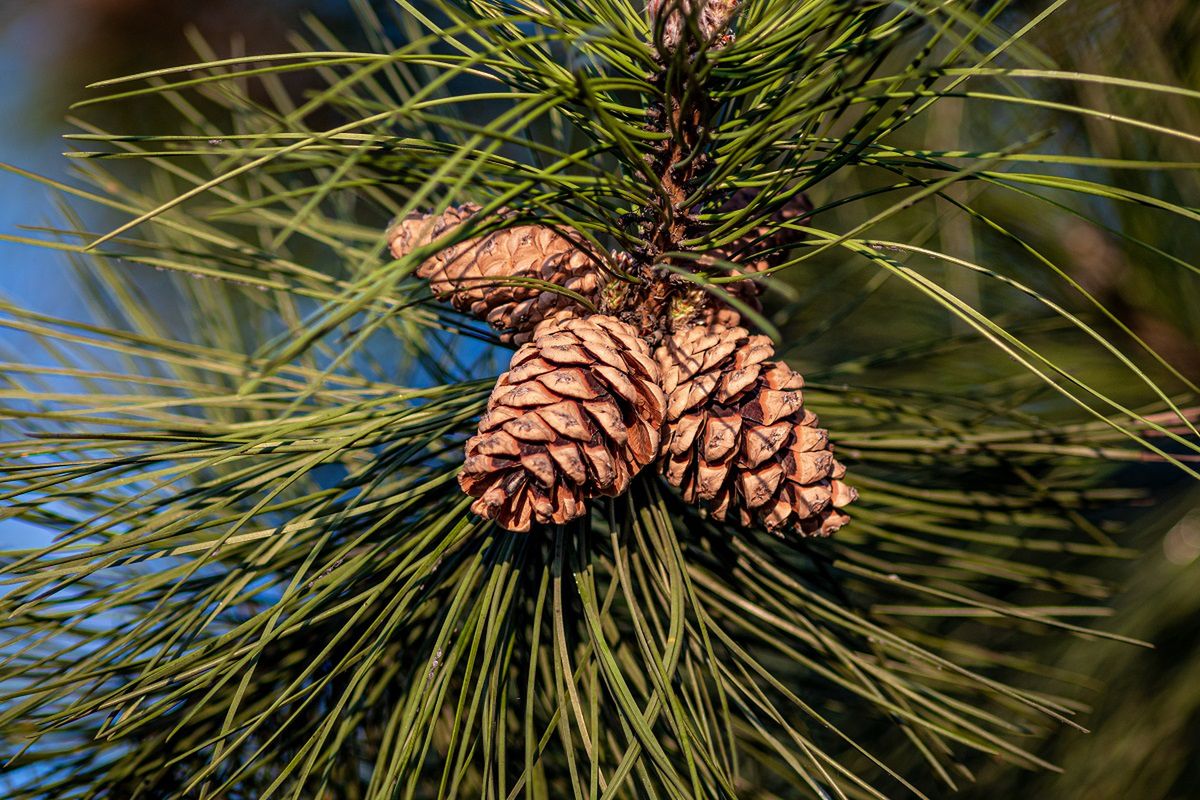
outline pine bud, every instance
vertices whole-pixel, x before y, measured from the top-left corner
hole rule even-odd
[[[692,49],[700,42],[720,47],[740,7],[740,0],[649,0],[647,9],[653,35],[660,38],[662,49],[668,52],[675,51],[686,41],[692,41],[698,31],[699,41],[689,45],[687,49]]]

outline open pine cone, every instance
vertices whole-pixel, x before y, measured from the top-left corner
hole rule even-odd
[[[501,332],[502,341],[517,343],[527,341],[534,328],[544,320],[559,314],[579,315],[585,308],[572,298],[540,286],[508,280],[514,278],[532,278],[567,289],[589,298],[596,296],[606,277],[594,255],[548,225],[524,225],[494,232],[450,246],[429,257],[417,268],[417,275],[428,280],[436,298],[449,300],[456,308],[484,320]],[[413,214],[397,222],[387,233],[392,256],[400,258],[415,248],[429,244],[480,211],[478,205],[466,204],[437,215]]]
[[[459,485],[476,500],[471,509],[512,531],[529,531],[532,522],[560,524],[585,514],[588,500],[600,495],[616,496],[627,490],[631,478],[657,458],[666,404],[657,363],[634,327],[602,314],[582,319],[552,319],[537,327],[528,343],[517,349],[507,372],[500,376],[476,435],[469,440]]]
[[[802,377],[783,363],[769,360],[775,352],[767,336],[752,336],[741,327],[699,326],[676,333],[656,351],[668,400],[667,419],[670,433],[664,444],[663,474],[671,484],[681,489],[684,501],[705,507],[716,520],[731,519],[747,526],[757,522],[775,533],[791,530],[808,535],[830,535],[850,519],[840,510],[858,497],[854,489],[841,482],[846,470],[834,459],[826,431],[817,427],[817,417],[802,406]]]

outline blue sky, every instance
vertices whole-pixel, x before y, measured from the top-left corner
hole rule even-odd
[[[61,154],[67,149],[60,135],[66,132],[65,124],[56,129],[48,126],[66,113],[66,109],[48,109],[39,106],[35,94],[45,85],[43,81],[51,61],[61,55],[54,47],[45,47],[46,40],[54,36],[54,28],[40,14],[28,13],[0,31],[0,108],[0,161],[28,170],[61,178],[66,175],[68,164]],[[62,281],[66,271],[61,258],[36,248],[0,242],[0,292],[13,301],[63,313],[80,307]],[[9,173],[0,173],[0,232],[14,235],[19,224],[44,224],[53,214],[53,205],[47,192],[23,178]]]
[[[66,148],[60,136],[66,127],[56,130],[38,124],[63,115],[37,106],[34,94],[39,90],[44,60],[55,57],[54,49],[40,46],[50,33],[46,20],[30,13],[0,32],[0,113],[0,161],[26,170],[60,178],[67,174],[67,161],[61,154]],[[70,287],[69,271],[59,254],[29,246],[0,241],[0,296],[16,304],[66,316],[79,316],[83,307]],[[48,192],[25,178],[0,171],[0,234],[25,235],[17,226],[43,224],[53,217],[54,205]],[[45,534],[32,526],[12,521],[0,521],[0,548],[28,546],[45,538]],[[0,327],[0,345],[13,345],[12,334]]]

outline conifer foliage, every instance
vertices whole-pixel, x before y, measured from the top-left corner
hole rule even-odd
[[[0,514],[42,537],[3,555],[0,729],[12,798],[826,798],[937,797],[965,783],[982,758],[1042,769],[1035,737],[1075,721],[1079,708],[1056,693],[1062,675],[1025,655],[1032,636],[1105,636],[1077,619],[1098,614],[1108,588],[1088,573],[1095,561],[1126,555],[1112,510],[1148,500],[1119,467],[1152,462],[1196,478],[1196,389],[983,202],[993,195],[1088,216],[1092,199],[1153,206],[1189,225],[1193,209],[1105,187],[1114,158],[1056,157],[1037,113],[1093,118],[1100,112],[1047,97],[1068,81],[1200,99],[1189,90],[1056,70],[1028,40],[1045,14],[1022,18],[1009,3],[867,2],[860,0],[654,0],[646,10],[626,0],[352,0],[363,20],[361,41],[347,45],[310,19],[291,53],[220,57],[197,39],[201,62],[102,82],[78,111],[78,184],[36,179],[63,196],[64,225],[16,240],[64,251],[92,305],[83,319],[1,305],[0,321],[20,342],[5,364]],[[996,118],[999,139],[949,151],[918,135],[947,101]],[[109,132],[86,121],[88,105],[155,103],[176,115],[170,130]],[[887,291],[886,344],[854,353],[853,309]],[[942,242],[936,210],[949,207],[990,246],[967,255]],[[1097,381],[1038,335],[1049,330],[1121,376]],[[953,321],[953,335],[905,339],[916,315]],[[1006,377],[953,385],[952,374],[983,361]],[[796,320],[847,347],[840,351],[794,336]],[[1104,117],[1179,140],[1195,136],[1147,121]],[[962,292],[949,274],[969,274],[979,291]]]

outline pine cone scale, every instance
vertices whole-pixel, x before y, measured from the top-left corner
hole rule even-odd
[[[587,479],[587,471],[580,448],[575,443],[559,441],[548,445],[547,451],[558,467],[570,480],[577,484],[583,484]]]
[[[531,411],[504,424],[501,432],[512,437],[522,443],[542,443],[554,441],[556,437],[556,432],[546,420],[545,416],[537,411]]]
[[[587,411],[592,419],[609,439],[620,445],[624,445],[628,443],[629,428],[623,421],[620,409],[611,400],[588,404]]]
[[[741,458],[748,468],[756,467],[768,459],[774,457],[788,441],[795,427],[786,422],[782,422],[773,425],[757,426],[748,431],[742,442]]]
[[[501,430],[482,438],[477,447],[477,452],[484,456],[519,456],[521,452],[521,441],[507,431]]]
[[[595,399],[603,391],[595,380],[578,368],[559,368],[540,375],[535,379],[554,395],[585,400]]]
[[[709,462],[718,462],[726,460],[737,448],[742,426],[742,418],[734,411],[725,410],[708,414],[705,426],[705,433],[703,451],[704,459]]]
[[[583,412],[578,403],[564,401],[540,410],[541,417],[546,423],[559,437],[579,441],[589,441],[595,436],[595,429]]]

